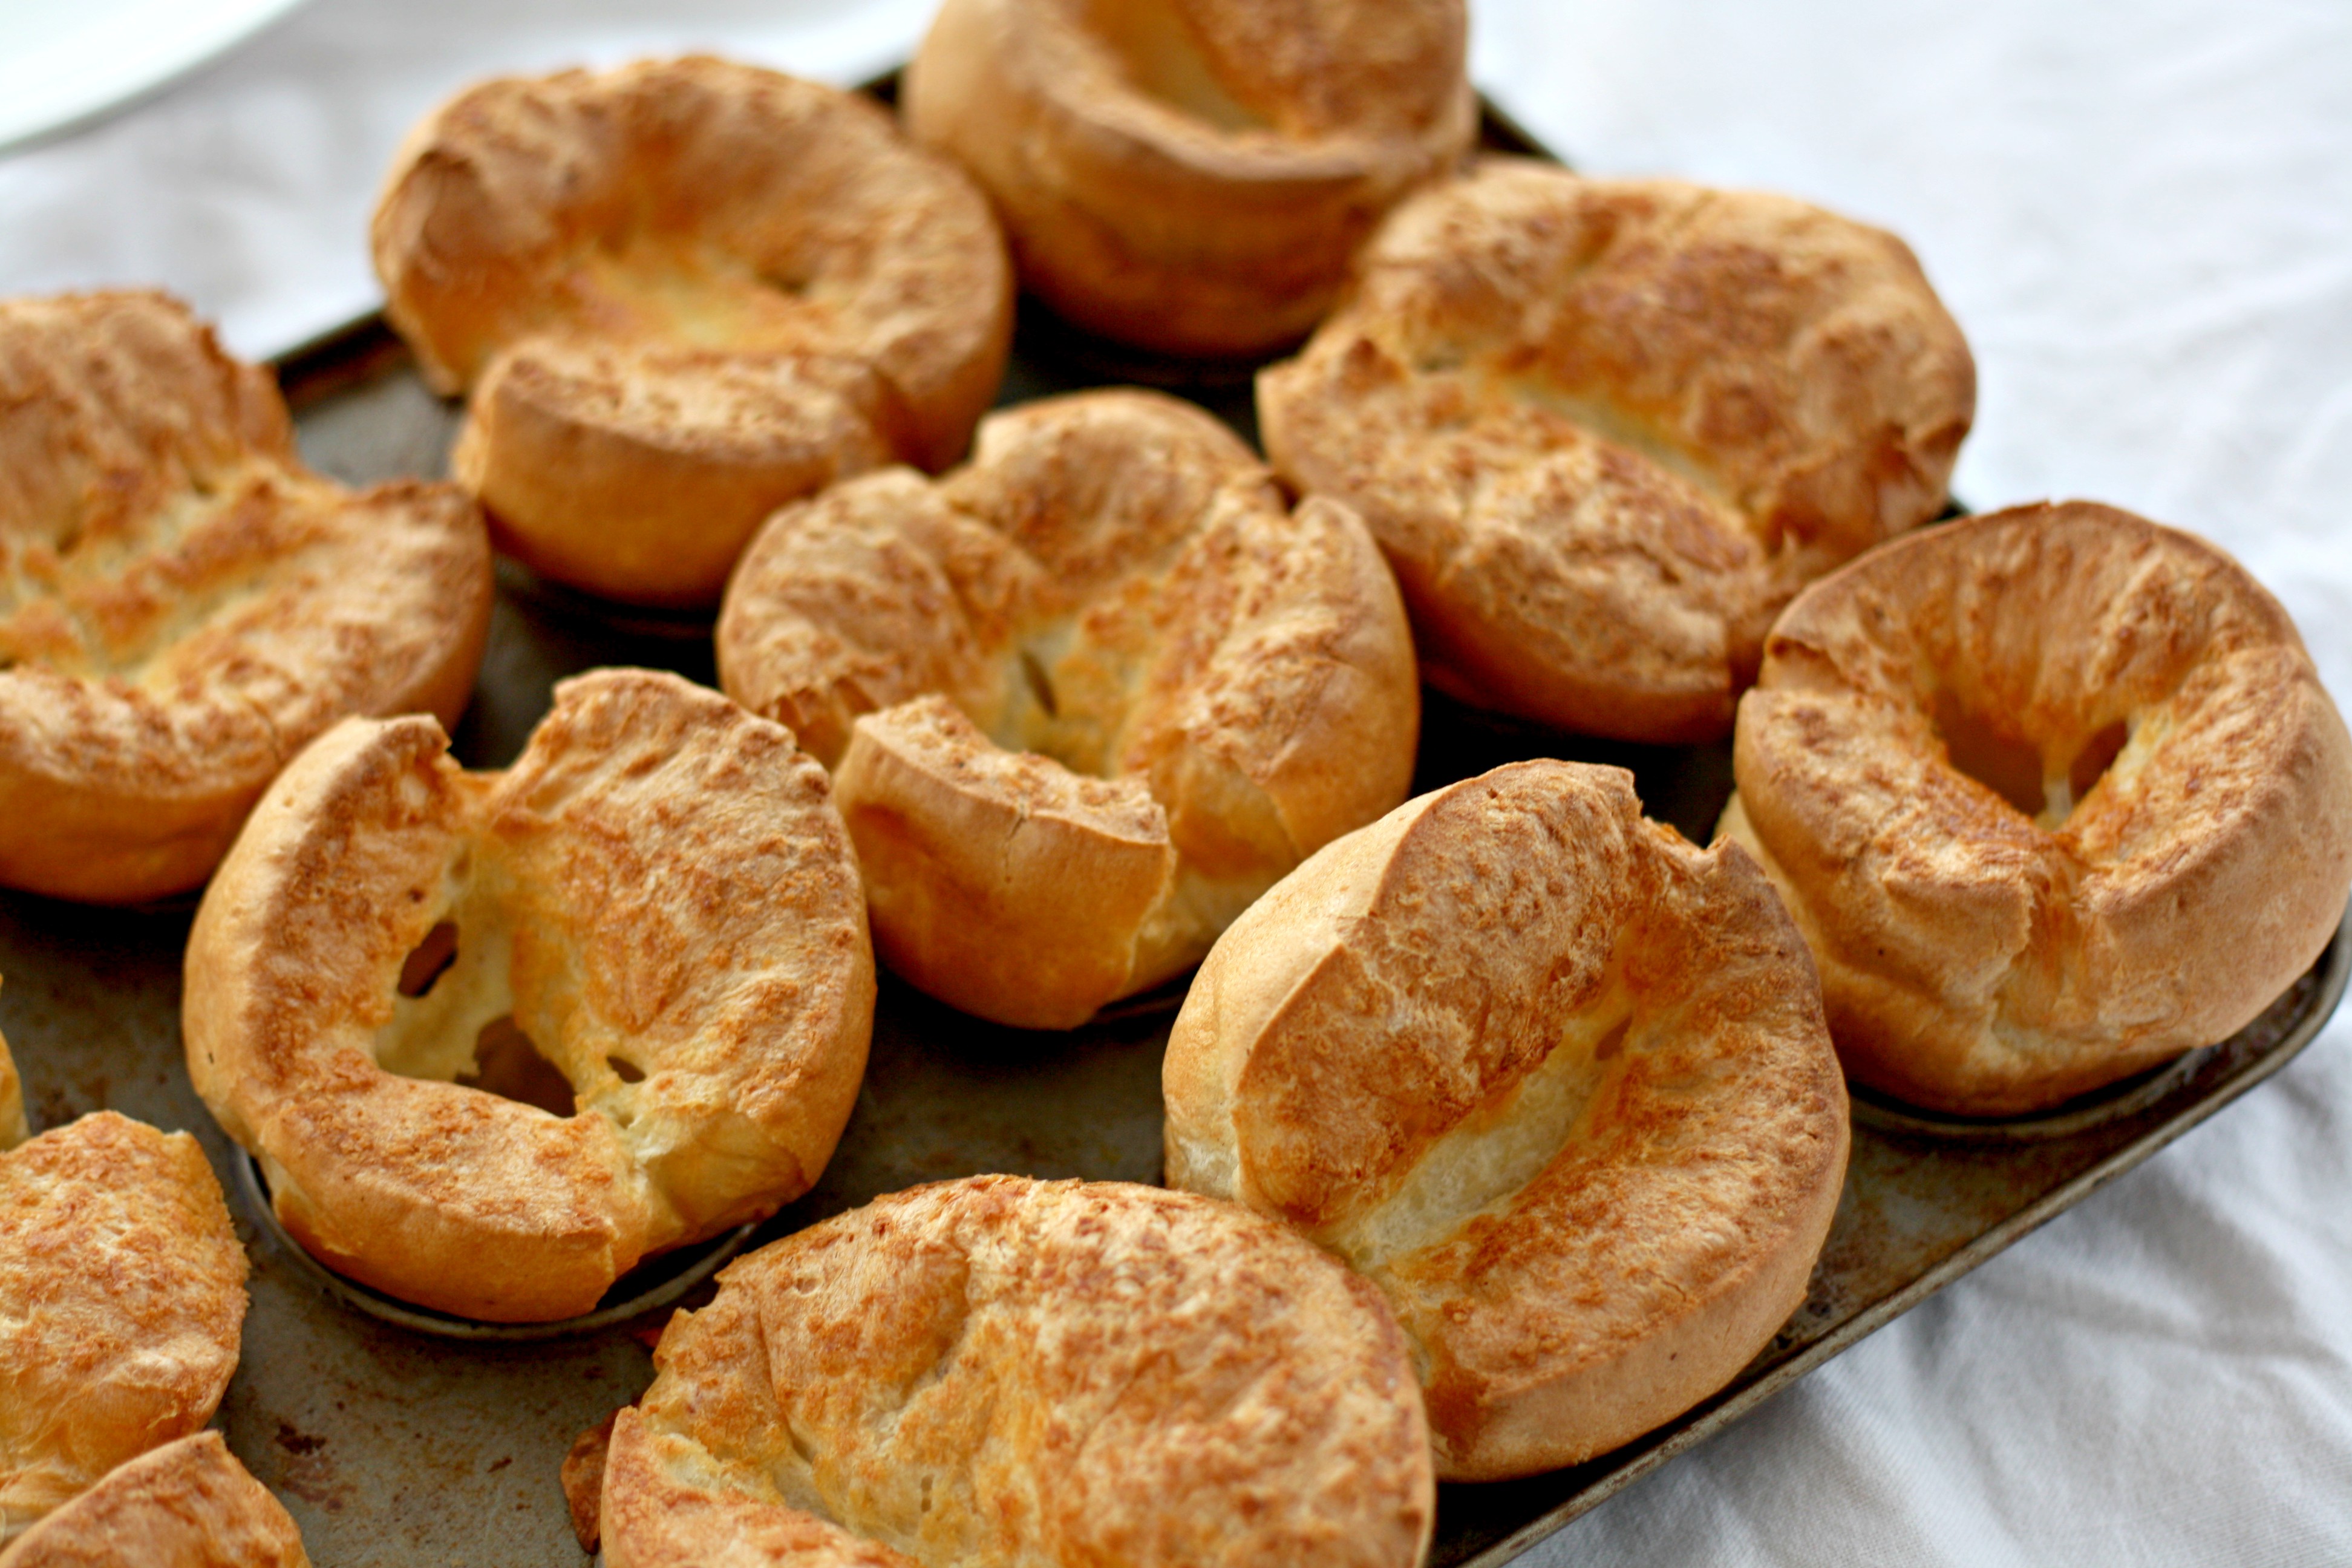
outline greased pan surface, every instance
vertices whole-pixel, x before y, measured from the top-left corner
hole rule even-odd
[[[555,1478],[571,1440],[651,1381],[642,1331],[658,1317],[541,1342],[462,1342],[416,1332],[361,1314],[254,1219],[228,1144],[188,1085],[178,1033],[180,963],[194,901],[141,911],[97,910],[0,892],[0,1025],[14,1047],[37,1127],[106,1106],[199,1136],[221,1176],[255,1261],[244,1360],[221,1412],[230,1446],[291,1510],[320,1568],[463,1563],[474,1568],[583,1563]],[[1804,1306],[1755,1363],[1714,1400],[1632,1446],[1579,1468],[1520,1482],[1442,1489],[1435,1564],[1500,1564],[2136,1164],[2281,1067],[2316,1035],[2352,973],[2352,933],[2342,931],[2313,970],[2240,1036],[2105,1102],[2022,1126],[1923,1124],[1906,1111],[1858,1104],[1853,1157],[1835,1227]],[[1160,1164],[1160,1062],[1175,996],[1164,994],[1068,1036],[1029,1036],[961,1016],[885,977],[869,1075],[838,1154],[815,1190],[762,1228],[753,1244],[910,1184],[977,1172],[1156,1181]],[[517,755],[560,677],[601,664],[643,663],[712,679],[707,621],[613,614],[503,568],[488,653],[456,749],[468,766],[500,766]],[[423,388],[397,342],[373,319],[288,357],[280,366],[309,460],[348,482],[443,471],[457,415]],[[1580,740],[1470,713],[1431,695],[1414,786],[1420,791],[1524,755],[1564,755],[1633,767],[1649,811],[1704,840],[1730,789],[1729,748],[1648,749]],[[1001,400],[1010,403],[1139,373],[1168,383],[1172,366],[1122,359],[1031,316]],[[1247,379],[1225,366],[1177,387],[1249,431]],[[1490,119],[1489,143],[1525,149],[1525,139]]]

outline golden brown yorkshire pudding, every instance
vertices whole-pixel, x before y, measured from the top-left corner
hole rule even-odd
[[[504,773],[467,774],[446,756],[441,729],[425,717],[342,724],[308,750],[270,791],[205,895],[188,943],[183,1024],[193,1082],[232,1137],[261,1161],[280,1221],[322,1262],[382,1291],[446,1312],[499,1321],[548,1321],[583,1313],[641,1258],[765,1215],[807,1189],[829,1159],[861,1082],[876,986],[854,857],[820,770],[782,729],[672,675],[607,669],[564,682],[521,758]]]
[[[1412,766],[1419,695],[1403,611],[1376,547],[1344,507],[1318,501],[1288,511],[1268,474],[1233,434],[1198,408],[1153,393],[1097,392],[1032,403],[984,422],[973,462],[934,485],[901,469],[852,481],[772,520],[732,580],[717,634],[721,683],[740,702],[790,725],[835,772],[836,797],[858,848],[877,948],[900,974],[959,1007],[1011,1025],[1063,1028],[1192,965],[1232,917],[1311,850],[1402,800]]]
[[[126,1461],[0,1552],[0,1568],[310,1568],[298,1531],[283,1506],[244,1468],[216,1432],[201,1431]]]
[[[1352,253],[1385,210],[1414,186],[1453,167],[1476,133],[1476,106],[1465,76],[1466,23],[1462,0],[945,0],[904,80],[903,110],[913,136],[963,161],[997,205],[1024,286],[1076,324],[1117,339],[1178,354],[1246,355],[1277,348],[1306,334],[1328,309]]]
[[[193,1136],[163,1132],[110,1111],[97,1111],[0,1154],[0,1541],[13,1537],[128,1459],[202,1428],[216,1409],[238,1360],[247,1264],[212,1170]]]
[[[1736,846],[1697,850],[1669,828],[1643,820],[1628,773],[1566,763],[1531,761],[1423,795],[1321,851],[1237,921],[1201,968],[1174,1028],[1164,1066],[1170,1184],[1234,1199],[1291,1222],[1382,1288],[1416,1347],[1441,1479],[1502,1479],[1583,1461],[1668,1420],[1728,1382],[1800,1305],[1837,1205],[1848,1150],[1847,1103],[1804,944],[1762,875]]]
[[[467,701],[486,635],[492,594],[488,547],[478,509],[452,486],[397,483],[355,494],[304,468],[296,454],[286,409],[267,372],[232,360],[180,303],[154,293],[110,293],[0,301],[0,884],[101,903],[136,901],[182,891],[204,881],[268,782],[307,742],[345,714],[430,710],[452,723]]]
[[[1132,1185],[979,1176],[886,1196],[730,1264],[710,1307],[674,1317],[656,1352],[656,1381],[614,1424],[601,1502],[602,1538],[609,1568],[742,1568],[778,1563],[898,1568],[998,1564],[1193,1568],[1207,1563],[1410,1568],[1423,1561],[1435,1513],[1428,1440],[1407,1347],[1375,1290],[1286,1229],[1229,1205]]]
[[[1642,742],[1694,742],[1725,734],[1774,616],[1803,584],[1873,544],[1936,515],[1973,408],[1973,364],[1963,339],[1899,239],[1785,197],[1654,181],[1587,181],[1550,164],[1493,158],[1399,206],[1359,258],[1351,295],[1297,359],[1261,373],[1257,405],[1270,460],[1298,489],[1345,500],[1363,516],[1398,572],[1429,681],[1468,702],[1576,731]]]
[[[457,477],[488,508],[501,547],[543,574],[619,600],[679,605],[713,603],[745,541],[769,511],[843,477],[898,460],[937,469],[958,458],[1000,381],[1010,338],[1012,276],[994,218],[962,171],[904,141],[883,109],[865,98],[719,58],[694,58],[477,85],[428,116],[400,151],[373,225],[373,253],[392,318],[436,390],[472,395],[453,463]]]
[[[2284,609],[2232,560],[2207,542],[2108,507],[2078,501],[2021,508],[1937,528],[1867,555],[1799,597],[1773,631],[1759,686],[1742,700],[1735,745],[1737,792],[1722,826],[1753,848],[1780,886],[1820,964],[1830,1025],[1848,1072],[1859,1082],[1916,1104],[1971,1116],[2044,1109],[2242,1028],[2313,962],[2336,927],[2352,888],[2352,742]]]

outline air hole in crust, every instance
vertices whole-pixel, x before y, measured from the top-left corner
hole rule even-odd
[[[422,998],[454,963],[457,954],[458,931],[455,923],[445,920],[433,927],[403,963],[397,985],[399,994],[411,998]]]
[[[1048,674],[1038,659],[1028,650],[1024,648],[1019,651],[1019,659],[1026,681],[1038,704],[1049,717],[1059,718],[1056,695]]]
[[[606,1064],[623,1082],[632,1084],[643,1081],[646,1075],[644,1070],[633,1063],[617,1056],[607,1056]]]
[[[1613,1059],[1622,1053],[1630,1030],[1631,1016],[1621,1020],[1604,1034],[1594,1047],[1593,1056],[1595,1060],[1604,1062]]]
[[[560,1070],[540,1055],[532,1042],[509,1014],[486,1024],[478,1036],[474,1070],[457,1079],[458,1084],[533,1106],[561,1117],[573,1116],[578,1105],[572,1086]]]
[[[2037,748],[1961,703],[1948,692],[1939,692],[1932,719],[1953,767],[1993,790],[2027,817],[2037,817],[2045,808],[2043,762]]]
[[[2129,739],[2129,727],[2125,721],[2116,721],[2095,733],[2074,760],[2068,773],[2074,802],[2080,803],[2112,765]]]

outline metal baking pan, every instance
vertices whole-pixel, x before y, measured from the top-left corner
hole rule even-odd
[[[106,1107],[199,1136],[223,1180],[254,1263],[244,1358],[221,1412],[229,1445],[291,1510],[320,1568],[453,1563],[498,1568],[582,1563],[556,1478],[569,1444],[651,1381],[645,1337],[660,1312],[551,1338],[461,1337],[389,1321],[289,1247],[260,1208],[251,1170],[195,1098],[184,1067],[178,1026],[181,960],[194,900],[133,911],[94,910],[0,892],[0,1026],[15,1047],[37,1127]],[[1434,1563],[1499,1565],[2133,1166],[2277,1069],[2312,1039],[2345,989],[2352,936],[2341,931],[2317,964],[2263,1016],[2231,1040],[2095,1101],[2025,1123],[1946,1123],[1858,1100],[1853,1159],[1833,1231],[1802,1309],[1729,1388],[1662,1429],[1590,1464],[1521,1482],[1442,1488]],[[1179,985],[1069,1035],[1020,1033],[965,1017],[885,977],[868,1074],[838,1153],[814,1191],[760,1228],[754,1243],[917,1183],[982,1171],[1155,1182],[1160,1175],[1160,1062]],[[501,766],[517,754],[558,678],[601,664],[643,663],[712,679],[707,619],[615,613],[503,566],[488,653],[455,748],[468,766]],[[372,318],[288,356],[278,364],[309,460],[348,482],[442,473],[457,415],[423,387],[399,342]],[[1729,791],[1729,747],[1642,748],[1569,737],[1477,714],[1430,695],[1414,785],[1423,790],[1521,756],[1560,755],[1632,767],[1650,812],[1703,841]],[[1184,381],[1167,366],[1123,362],[1028,313],[1002,399],[1009,403],[1126,375]],[[1226,369],[1180,388],[1250,432],[1247,381]],[[1525,137],[1490,118],[1489,144],[1529,150]]]

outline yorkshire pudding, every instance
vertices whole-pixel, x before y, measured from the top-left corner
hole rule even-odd
[[[1269,476],[1234,435],[1200,409],[1155,394],[1104,391],[1031,403],[984,422],[973,462],[936,485],[900,469],[852,481],[774,518],[745,555],[719,620],[721,683],[740,702],[790,725],[834,771],[837,800],[858,849],[878,950],[917,986],[968,1011],[1018,1026],[1066,1027],[1195,963],[1232,917],[1311,850],[1402,800],[1412,766],[1419,698],[1405,616],[1375,545],[1343,506],[1314,501],[1289,512]]]
[[[786,1562],[869,1568],[997,1564],[1192,1568],[1207,1563],[1410,1568],[1423,1561],[1435,1513],[1428,1441],[1407,1348],[1376,1291],[1297,1237],[1234,1206],[1141,1186],[981,1176],[893,1194],[776,1243],[729,1267],[710,1307],[674,1317],[656,1352],[656,1381],[614,1424],[602,1495],[601,1534],[609,1568],[747,1568]]]
[[[282,1505],[246,1470],[215,1432],[203,1430],[127,1461],[0,1552],[0,1568],[310,1568],[297,1529]]]
[[[960,170],[904,141],[882,108],[858,96],[715,58],[694,58],[535,79],[503,78],[469,89],[426,118],[398,153],[371,232],[389,314],[437,391],[473,395],[453,461],[457,478],[485,502],[500,546],[542,574],[618,600],[679,606],[714,602],[742,544],[770,510],[843,477],[899,460],[936,469],[958,458],[1000,381],[1010,339],[1012,274],[988,205]]]
[[[1655,182],[1584,180],[1553,165],[1495,158],[1398,207],[1359,258],[1351,294],[1297,359],[1261,373],[1257,405],[1270,460],[1300,490],[1344,499],[1362,515],[1397,570],[1430,683],[1466,701],[1575,731],[1651,743],[1707,741],[1726,733],[1775,615],[1805,582],[1936,513],[1973,408],[1973,363],[1962,337],[1899,239],[1785,197]]]
[[[2235,563],[2210,543],[2111,508],[2078,501],[2020,508],[1935,529],[1869,554],[1799,597],[1773,630],[1758,687],[1742,700],[1735,745],[1736,795],[1722,828],[1748,845],[1778,883],[1819,962],[1830,1025],[1848,1072],[1859,1082],[1924,1107],[1978,1117],[2042,1110],[2238,1030],[2312,963],[2337,926],[2352,887],[2352,742],[2284,609]]]
[[[1755,1355],[1801,1302],[1838,1203],[1848,1147],[1845,1096],[1803,943],[1763,876],[1736,846],[1697,850],[1669,828],[1643,820],[1628,773],[1563,762],[1518,763],[1417,799],[1319,852],[1236,921],[1202,967],[1175,1025],[1164,1065],[1169,1182],[1281,1216],[1366,1274],[1387,1293],[1416,1350],[1442,1479],[1503,1479],[1580,1462],[1634,1437],[1717,1390]]]
[[[444,1312],[498,1321],[550,1321],[585,1312],[640,1258],[764,1215],[807,1189],[829,1158],[856,1094],[870,1035],[875,979],[852,852],[820,770],[782,729],[670,675],[608,669],[564,682],[520,759],[503,773],[464,773],[429,718],[345,722],[306,751],[271,789],[206,893],[187,948],[183,1028],[193,1081],[231,1137],[260,1159],[279,1219],[321,1261],[370,1287]]]
[[[98,1110],[0,1154],[0,1541],[13,1537],[128,1459],[203,1428],[216,1408],[238,1361],[247,1264],[212,1170],[193,1136],[163,1132],[110,1111]]]
[[[478,511],[454,486],[397,483],[354,494],[306,469],[296,456],[287,411],[267,372],[232,360],[180,303],[155,293],[109,293],[0,301],[0,883],[72,900],[128,903],[181,892],[204,881],[266,784],[298,750],[345,714],[427,710],[452,723],[467,701],[487,632],[492,593],[488,548]]]
[[[904,80],[903,110],[913,136],[963,161],[997,205],[1024,286],[1074,323],[1153,350],[1190,355],[1247,355],[1278,348],[1305,335],[1331,306],[1351,254],[1385,210],[1414,186],[1452,168],[1472,144],[1478,117],[1465,73],[1466,23],[1462,0],[945,0]]]

